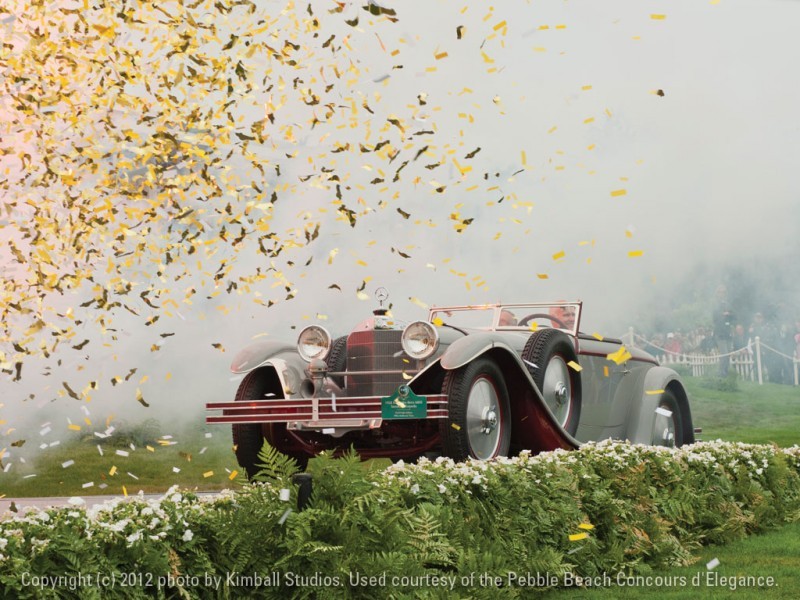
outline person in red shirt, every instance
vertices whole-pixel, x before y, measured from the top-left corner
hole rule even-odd
[[[682,353],[682,344],[679,337],[673,332],[669,332],[667,335],[667,340],[665,346],[665,350],[671,354],[678,355]]]

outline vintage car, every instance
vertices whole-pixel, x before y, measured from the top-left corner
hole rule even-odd
[[[626,348],[620,340],[580,332],[582,302],[567,302],[431,307],[427,319],[403,324],[382,307],[347,334],[335,339],[319,324],[302,329],[295,345],[272,340],[256,343],[236,356],[230,369],[244,376],[233,402],[207,403],[207,423],[232,423],[235,453],[240,464],[251,477],[257,471],[258,455],[264,440],[304,464],[322,450],[342,451],[352,447],[364,458],[413,459],[422,455],[439,453],[457,460],[495,458],[528,449],[535,452],[575,448],[584,442],[612,438],[647,444],[678,446],[695,441],[688,395],[677,374],[637,348]]]

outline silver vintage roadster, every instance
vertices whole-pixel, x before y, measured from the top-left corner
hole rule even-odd
[[[625,347],[621,340],[580,332],[582,302],[575,302],[496,304],[429,308],[428,319],[405,323],[395,319],[387,308],[379,308],[347,334],[335,339],[322,327],[313,324],[301,331],[295,345],[271,340],[255,344],[234,357],[232,372],[244,375],[233,402],[207,403],[207,423],[232,423],[235,452],[240,465],[252,476],[257,470],[258,454],[265,440],[303,465],[322,450],[343,451],[353,446],[363,458],[413,459],[424,454],[439,453],[457,459],[489,459],[529,449],[534,452],[576,448],[583,442],[612,438],[647,444],[678,446],[695,441],[688,395],[677,374],[643,351]]]

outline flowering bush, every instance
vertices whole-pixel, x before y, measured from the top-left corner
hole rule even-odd
[[[602,573],[641,573],[657,568],[691,563],[694,551],[702,544],[725,542],[800,518],[800,449],[709,441],[675,450],[608,441],[585,445],[575,452],[559,451],[484,462],[421,459],[415,464],[398,463],[382,471],[366,471],[353,453],[337,460],[327,455],[311,463],[314,485],[313,501],[304,511],[297,510],[293,463],[266,446],[262,454],[265,481],[204,499],[173,488],[157,502],[132,497],[87,509],[79,498],[65,508],[29,509],[0,521],[0,595],[10,598],[175,597],[240,597],[375,597],[375,588],[390,584],[394,594],[412,594],[422,586],[475,587],[474,573],[506,578],[516,572],[593,577]],[[519,587],[474,589],[487,597],[518,596]]]

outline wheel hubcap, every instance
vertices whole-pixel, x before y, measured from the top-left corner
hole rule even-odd
[[[483,410],[482,425],[481,432],[488,435],[496,428],[498,424],[497,415],[496,411],[487,406]]]
[[[568,421],[572,406],[571,383],[568,364],[559,356],[554,356],[547,365],[542,392],[546,403],[557,421],[563,427]]]
[[[487,378],[480,378],[474,382],[470,390],[467,405],[467,433],[471,449],[476,458],[483,460],[491,458],[495,456],[501,440],[502,429],[500,421],[501,417],[498,395],[493,384]]]
[[[674,414],[669,417],[663,414],[657,413],[654,425],[653,437],[652,444],[671,447],[675,447],[675,439],[676,427]],[[665,406],[659,406],[667,411],[671,410]]]

